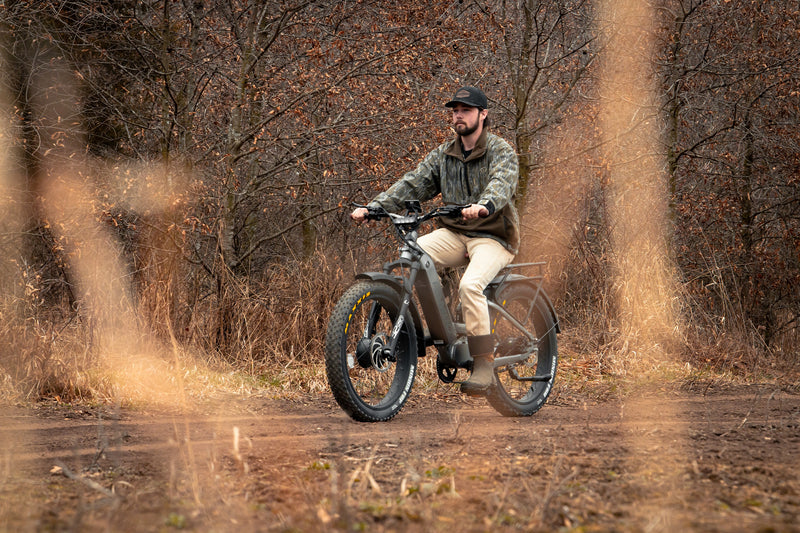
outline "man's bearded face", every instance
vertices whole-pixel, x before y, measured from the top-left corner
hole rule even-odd
[[[461,104],[456,104],[452,109],[452,118],[453,126],[457,134],[461,136],[468,136],[476,131],[480,124],[480,108],[472,107]]]

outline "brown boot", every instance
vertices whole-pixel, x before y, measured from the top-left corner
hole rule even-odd
[[[471,396],[480,396],[484,395],[492,383],[494,378],[493,363],[493,339],[491,335],[468,337],[470,351],[473,355],[474,362],[471,377],[466,381],[461,383],[461,392]]]
[[[486,392],[492,383],[494,374],[493,369],[493,359],[491,354],[487,355],[475,356],[474,359],[472,374],[468,380],[461,383],[461,392],[471,396],[483,396]]]

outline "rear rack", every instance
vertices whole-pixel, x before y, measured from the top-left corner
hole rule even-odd
[[[530,262],[526,263],[513,263],[508,265],[501,270],[512,269],[517,268],[532,267],[536,267],[539,271],[538,276],[542,274],[544,267],[547,263],[545,262]]]
[[[536,270],[534,274],[529,276],[525,274],[524,278],[535,280],[544,280],[544,267],[548,264],[545,262],[529,262],[527,263],[518,263],[510,264],[500,270],[495,279],[500,278],[500,283],[504,282],[510,276],[513,269],[529,268],[535,268]]]

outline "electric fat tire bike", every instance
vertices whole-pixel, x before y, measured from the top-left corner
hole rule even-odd
[[[429,255],[417,245],[418,229],[426,221],[439,217],[459,218],[464,206],[442,206],[423,214],[419,201],[406,202],[406,215],[390,213],[383,209],[357,205],[368,209],[367,220],[391,219],[400,242],[399,257],[383,265],[383,272],[362,272],[334,306],[328,321],[325,343],[325,360],[327,379],[335,400],[354,420],[368,422],[387,421],[399,413],[409,396],[417,371],[418,357],[425,356],[427,346],[436,348],[436,366],[438,377],[444,383],[454,383],[459,370],[472,371],[473,359],[469,352],[465,326],[460,321],[460,305],[448,305],[443,284]],[[543,406],[552,389],[558,362],[557,349],[558,317],[542,286],[544,263],[508,264],[485,289],[494,339],[494,380],[485,394],[490,405],[505,417],[531,416]],[[527,268],[538,269],[534,276],[517,273]]]

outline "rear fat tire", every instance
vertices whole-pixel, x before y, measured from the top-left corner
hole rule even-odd
[[[513,370],[506,367],[495,368],[495,378],[492,386],[487,391],[486,396],[491,406],[504,416],[514,417],[531,416],[544,405],[552,389],[556,374],[558,359],[555,319],[544,299],[540,297],[533,301],[537,294],[536,288],[526,284],[514,284],[503,289],[496,295],[495,302],[504,307],[519,321],[538,338],[538,359],[533,354],[530,359]],[[499,313],[492,312],[493,332],[497,342],[502,346],[504,341],[516,331]],[[547,381],[522,381],[514,378],[513,371],[522,377],[541,376],[550,376]]]
[[[394,288],[384,283],[373,281],[360,281],[349,288],[336,304],[329,318],[325,341],[325,359],[327,379],[334,397],[341,408],[357,421],[372,422],[389,420],[400,412],[410,393],[417,368],[417,343],[415,325],[410,313],[405,314],[393,360],[378,359],[375,364],[370,364],[370,352],[365,352],[365,347],[379,347],[384,339],[388,339],[397,320],[401,304],[401,296]]]

